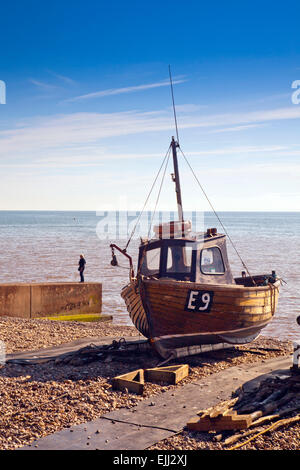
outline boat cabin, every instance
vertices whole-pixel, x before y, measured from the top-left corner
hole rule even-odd
[[[235,284],[228,261],[226,245],[226,236],[222,234],[218,234],[216,229],[209,229],[204,234],[200,234],[196,237],[189,236],[176,238],[162,238],[143,241],[139,249],[138,272],[145,276],[156,279],[173,279],[179,281],[187,281],[208,284]]]

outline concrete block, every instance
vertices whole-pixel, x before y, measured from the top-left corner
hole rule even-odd
[[[82,283],[38,283],[34,284],[20,283],[0,284],[0,316],[27,318],[47,317],[60,314],[100,314],[102,310],[102,283]]]
[[[23,318],[30,318],[31,303],[30,286],[29,284],[0,284],[0,316],[16,317]]]
[[[101,313],[102,307],[102,287],[101,283],[40,283],[31,285],[31,318],[52,316],[50,315],[64,314],[97,313]]]

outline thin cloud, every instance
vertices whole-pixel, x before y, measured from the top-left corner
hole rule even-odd
[[[76,83],[74,80],[68,77],[57,73],[51,70],[47,70],[47,72],[59,80],[64,82],[68,84],[72,84],[72,85]]]
[[[94,163],[88,157],[96,156],[103,144],[103,139],[153,132],[170,131],[173,125],[171,116],[164,111],[153,113],[121,112],[117,113],[76,113],[46,117],[37,117],[12,128],[0,131],[0,159],[6,164],[10,158],[12,163],[24,159],[28,162],[34,161],[41,155],[56,158],[70,155],[76,151],[79,157],[85,156],[84,162]],[[267,122],[296,119],[300,119],[300,107],[294,107],[239,114],[212,115],[197,117],[193,115],[181,118],[180,127],[186,129],[198,128],[203,133],[226,126],[235,126],[255,124],[259,122]],[[287,148],[271,145],[257,146],[251,146],[240,148],[204,150],[192,154],[205,155],[210,153],[214,154],[248,152],[292,152],[298,155],[298,149]]]
[[[194,113],[200,111],[200,110],[208,108],[208,105],[202,105],[188,104],[184,104],[178,105],[177,103],[176,108],[176,112],[185,113]],[[173,108],[171,107],[167,108],[173,111]]]
[[[255,153],[276,152],[276,153],[284,151],[285,153],[288,147],[276,145],[270,145],[248,146],[244,145],[246,146],[241,146],[225,148],[217,148],[209,150],[198,151],[194,152],[189,152],[188,155],[195,156],[218,155],[227,155],[238,154],[238,155],[242,154]]]
[[[276,94],[268,96],[266,96],[257,100],[257,102],[261,102],[274,101],[284,99],[290,99],[291,94],[289,93],[282,93],[280,94]]]
[[[184,119],[181,120],[181,127],[190,128],[196,128],[219,127],[241,125],[256,123],[270,122],[275,121],[296,119],[300,119],[300,107],[295,106],[265,110],[253,111],[245,113],[233,113],[213,115],[207,115],[200,118],[194,118],[192,123],[189,119],[188,122]]]
[[[66,102],[74,102],[89,99],[96,98],[100,98],[108,96],[117,95],[126,93],[130,93],[138,91],[142,91],[146,90],[160,87],[165,86],[170,86],[170,83],[167,81],[161,81],[163,82],[158,82],[150,84],[146,84],[128,87],[109,89],[104,90],[86,94],[74,97],[63,101]],[[173,80],[173,84],[177,84],[182,83],[186,81],[185,79],[176,79],[178,80]]]
[[[58,87],[58,86],[43,82],[42,82],[38,80],[33,79],[29,79],[29,83],[30,82],[39,88],[45,90],[50,90],[57,89]]]
[[[253,128],[264,127],[267,125],[265,124],[248,124],[250,125],[245,125],[230,127],[209,131],[210,134],[217,133],[236,132],[247,130]]]

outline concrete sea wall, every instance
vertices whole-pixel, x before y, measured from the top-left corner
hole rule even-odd
[[[27,318],[48,317],[52,315],[63,314],[68,314],[101,313],[102,307],[102,283],[90,282],[81,283],[75,282],[66,282],[64,283],[44,283],[24,284],[20,283],[16,284],[0,284],[0,317],[3,316]]]

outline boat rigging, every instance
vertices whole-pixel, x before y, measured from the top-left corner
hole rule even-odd
[[[200,345],[239,344],[251,342],[272,319],[277,306],[280,282],[275,272],[252,276],[231,239],[179,144],[178,131],[170,66],[169,69],[174,116],[177,140],[173,137],[135,226],[124,249],[111,243],[112,254],[116,248],[129,260],[129,282],[122,290],[121,295],[124,300],[131,319],[136,328],[147,338],[162,358],[177,357],[184,354],[198,353]],[[175,184],[178,219],[153,227],[154,236],[150,237],[154,213],[151,221],[148,238],[142,240],[139,249],[137,270],[135,275],[131,256],[127,253],[127,249],[161,171],[163,175],[155,206],[156,210],[171,151],[174,171],[172,178]],[[191,229],[191,222],[184,219],[178,162],[177,148],[179,149],[225,233],[218,233],[217,228],[209,228],[203,233],[192,234]],[[241,277],[233,278],[227,254],[226,238],[230,241],[245,270]]]

